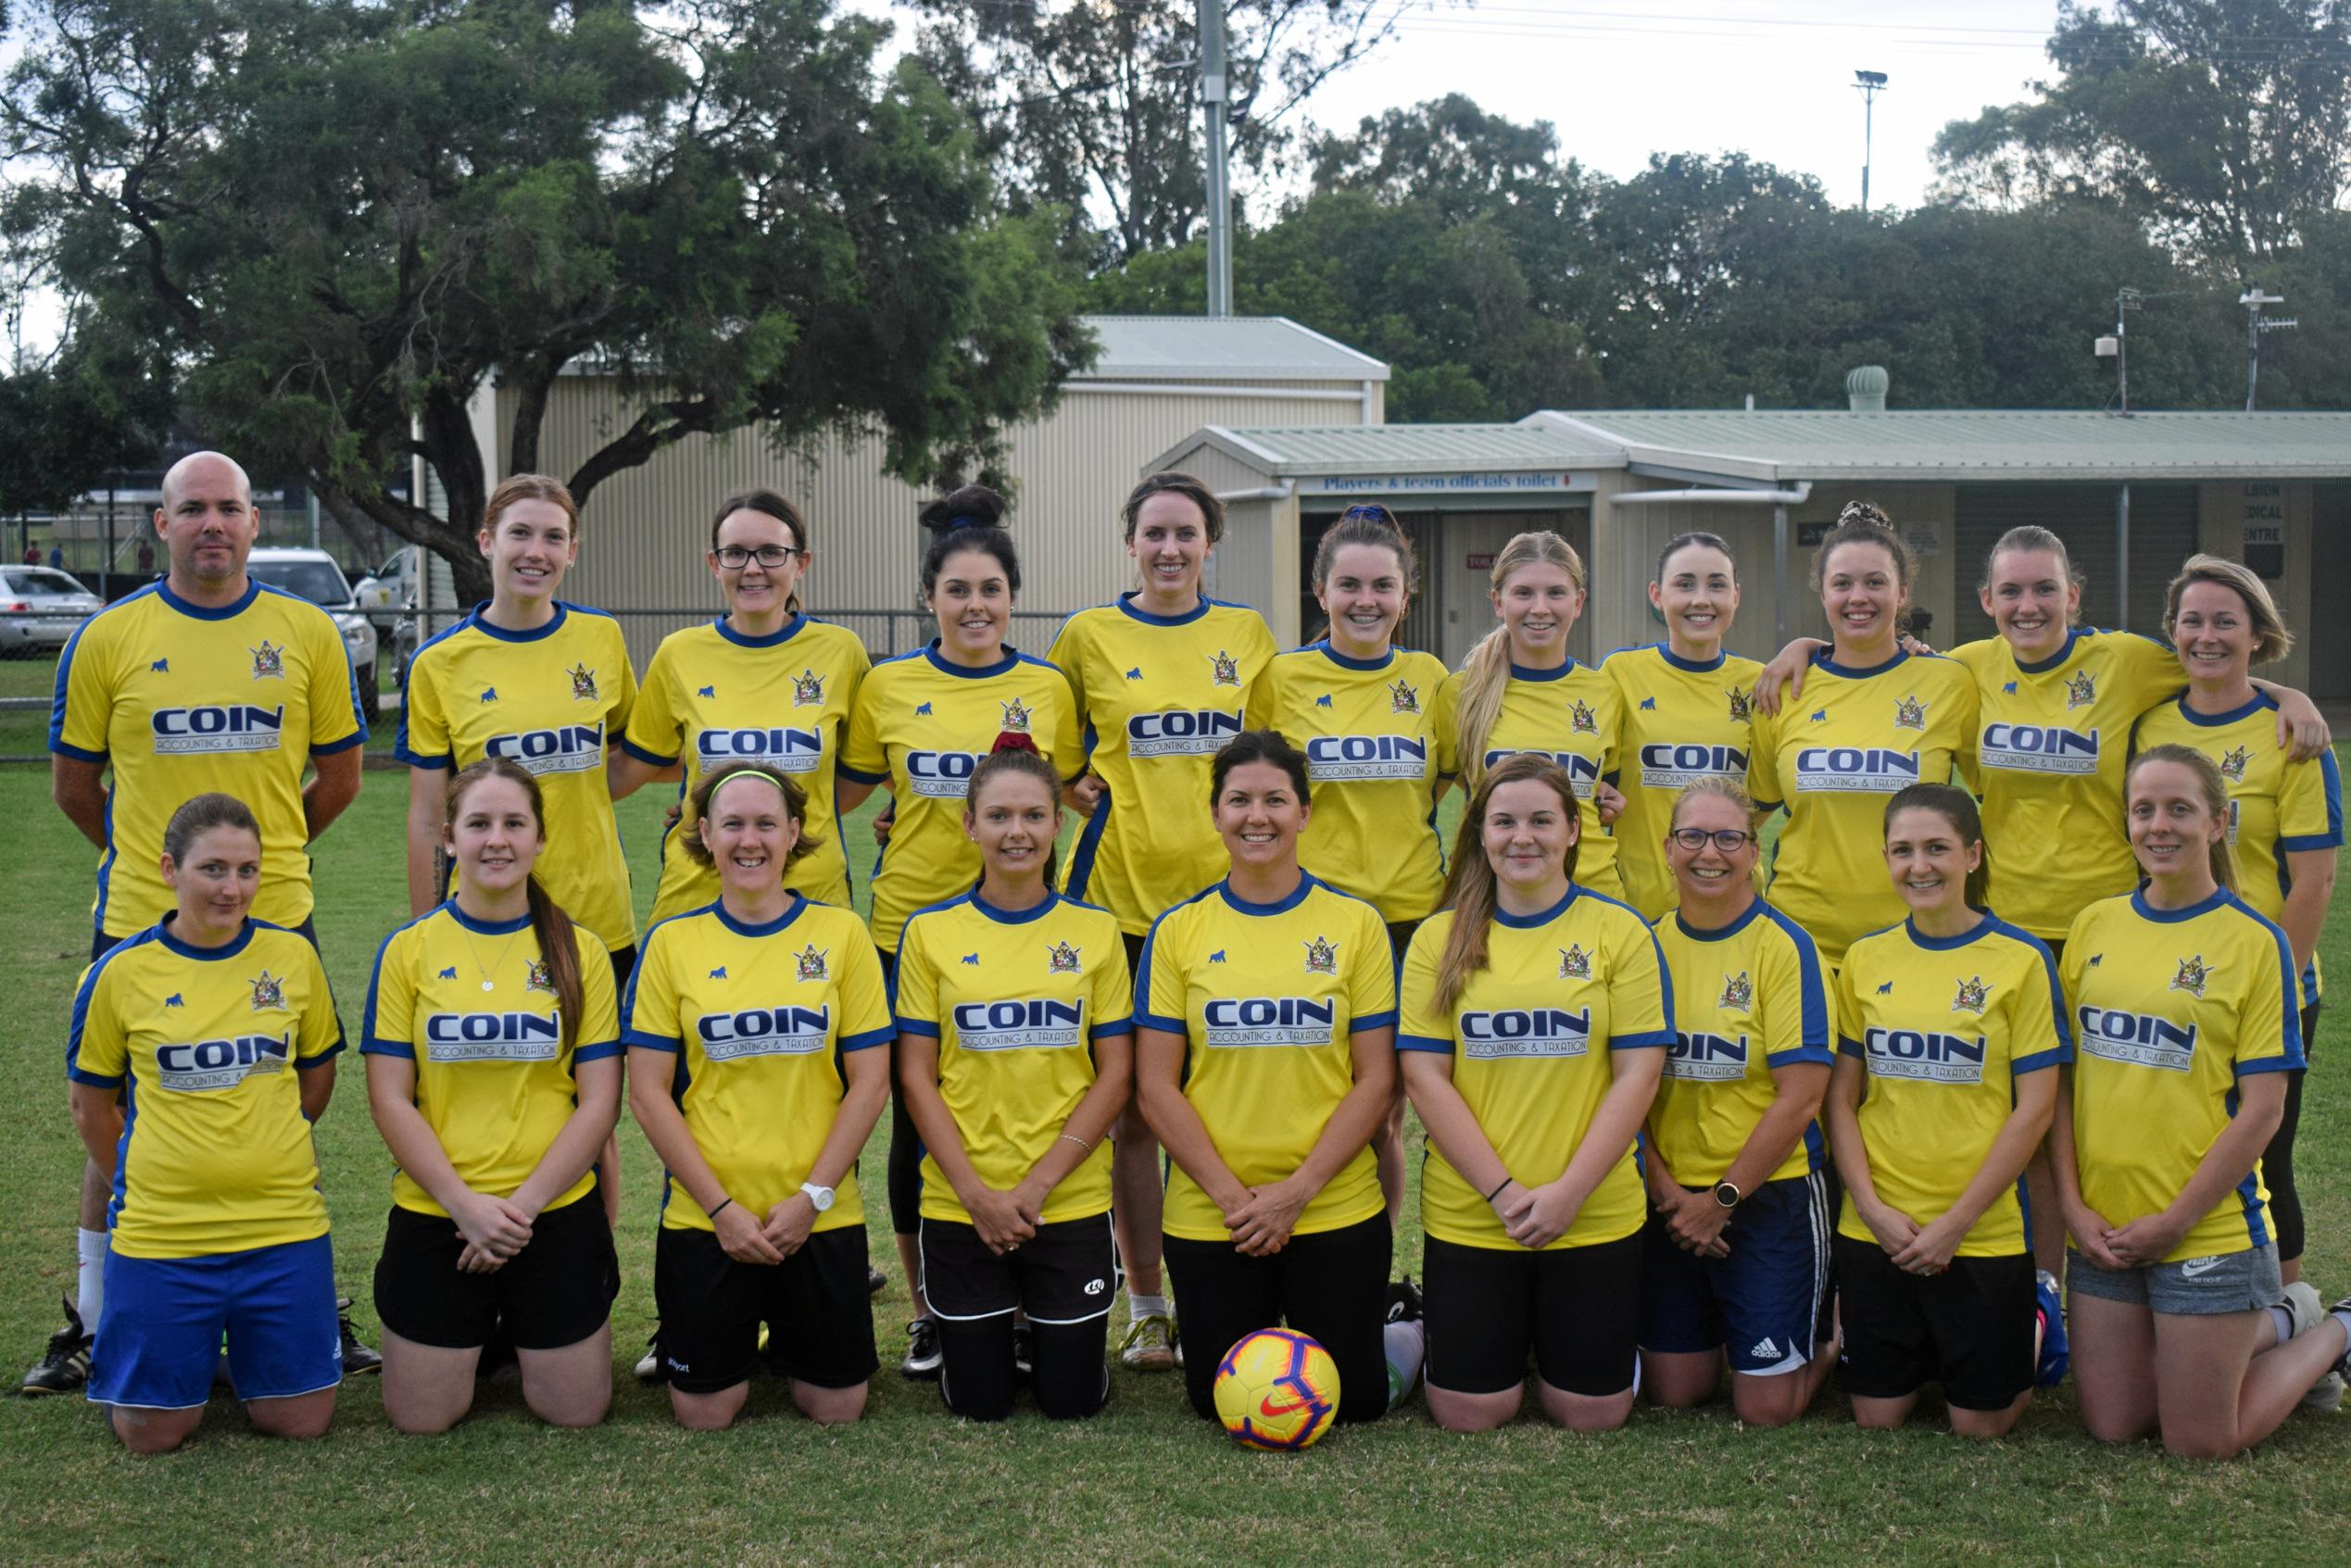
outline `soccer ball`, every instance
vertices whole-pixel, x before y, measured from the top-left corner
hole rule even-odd
[[[1218,1366],[1213,1392],[1217,1413],[1228,1435],[1244,1446],[1266,1450],[1296,1450],[1310,1447],[1326,1432],[1336,1416],[1340,1395],[1339,1378],[1330,1354],[1312,1337],[1290,1330],[1275,1328],[1249,1333],[1232,1346]]]

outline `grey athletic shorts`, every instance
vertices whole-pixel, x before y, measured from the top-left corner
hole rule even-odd
[[[2265,1244],[2241,1251],[2117,1271],[2102,1268],[2069,1248],[2066,1286],[2070,1293],[2148,1307],[2154,1312],[2181,1315],[2219,1315],[2273,1306],[2284,1299],[2275,1244]]]

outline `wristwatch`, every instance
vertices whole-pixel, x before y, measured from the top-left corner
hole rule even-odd
[[[834,1187],[816,1185],[811,1182],[803,1182],[798,1190],[809,1197],[816,1211],[821,1214],[830,1210],[835,1203],[836,1194]]]
[[[1738,1186],[1726,1179],[1716,1185],[1712,1190],[1715,1200],[1720,1208],[1726,1210],[1734,1210],[1742,1200],[1743,1195]]]

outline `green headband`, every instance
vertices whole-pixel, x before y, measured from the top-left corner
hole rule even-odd
[[[773,774],[758,769],[741,768],[721,775],[711,785],[706,800],[714,800],[716,795],[724,784],[735,779],[747,777],[758,779],[776,788],[781,796],[786,793],[782,781]]]

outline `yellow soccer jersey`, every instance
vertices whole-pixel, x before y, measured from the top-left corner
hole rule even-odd
[[[1671,985],[1653,935],[1628,907],[1578,885],[1552,910],[1523,918],[1497,912],[1489,935],[1489,968],[1473,975],[1448,1014],[1438,1011],[1436,979],[1455,911],[1440,911],[1416,931],[1404,960],[1398,1048],[1452,1054],[1452,1080],[1512,1177],[1530,1188],[1561,1176],[1613,1084],[1615,1050],[1669,1047],[1676,1035]],[[1426,1234],[1461,1246],[1517,1249],[1480,1192],[1457,1173],[1431,1140],[1421,1170],[1423,1219]],[[1648,1207],[1631,1141],[1551,1249],[1598,1244],[1635,1235],[1643,1225]]]
[[[363,1016],[359,1050],[411,1060],[415,1073],[414,1101],[465,1185],[477,1192],[509,1198],[530,1177],[575,1109],[575,1065],[622,1054],[614,986],[608,952],[593,934],[575,925],[583,995],[575,1045],[566,1047],[553,984],[529,918],[494,923],[473,921],[450,901],[396,929],[380,947]],[[403,1170],[392,1185],[396,1206],[445,1218],[447,1211]],[[559,1208],[586,1195],[596,1183],[587,1172],[547,1207]]]
[[[1676,885],[1663,846],[1678,796],[1699,778],[1722,777],[1745,786],[1752,752],[1753,696],[1763,667],[1754,659],[1722,654],[1704,663],[1679,658],[1661,644],[1611,652],[1600,667],[1617,684],[1623,706],[1616,744],[1620,763],[1616,784],[1627,803],[1612,830],[1624,899],[1653,923],[1678,902]]]
[[[396,756],[413,768],[459,770],[485,756],[504,756],[528,769],[538,781],[546,804],[546,845],[533,873],[571,917],[616,951],[635,945],[635,929],[630,881],[605,774],[606,749],[619,744],[635,702],[635,685],[619,622],[599,611],[559,602],[547,625],[522,633],[486,623],[480,606],[462,621],[421,644],[409,668]]]
[[[1720,1183],[1777,1097],[1771,1071],[1801,1063],[1833,1064],[1832,1028],[1817,949],[1802,929],[1758,897],[1732,924],[1716,931],[1696,931],[1675,913],[1654,927],[1672,980],[1677,1032],[1647,1123],[1649,1137],[1678,1184],[1691,1188]],[[1806,1124],[1802,1140],[1767,1179],[1784,1180],[1821,1169],[1827,1160],[1823,1131],[1817,1121]]]
[[[1972,742],[1987,838],[1994,847],[1989,869],[1989,905],[2004,918],[2046,940],[2062,939],[2081,907],[2130,889],[2138,872],[2124,832],[2123,781],[2131,726],[2137,716],[2183,684],[2177,657],[2160,643],[2131,633],[2081,629],[2049,659],[2024,665],[2005,639],[1995,637],[1963,645],[1950,654],[1976,678],[1980,721]]]
[[[2162,911],[2146,905],[2143,891],[2102,901],[2083,909],[2069,933],[2061,971],[2080,1044],[2073,1070],[2072,1105],[2079,1180],[2085,1203],[2109,1223],[2118,1226],[2166,1209],[2180,1194],[2236,1112],[2238,1083],[2247,1074],[2304,1067],[2291,950],[2282,931],[2223,889],[2189,908]],[[2270,1242],[2266,1191],[2257,1164],[2182,1237],[2165,1261],[2244,1251]]]
[[[316,949],[295,932],[249,920],[243,934],[222,947],[195,948],[172,937],[168,921],[119,944],[86,971],[75,997],[67,1051],[68,1076],[78,1084],[124,1090],[124,1120],[108,1211],[112,1250],[131,1258],[172,1259],[210,1256],[313,1239],[330,1229],[316,1159],[295,1072],[324,1066],[344,1046],[333,1003]]]
[[[1278,731],[1307,754],[1313,813],[1299,847],[1304,867],[1334,888],[1371,902],[1386,922],[1417,921],[1434,910],[1445,871],[1434,817],[1439,782],[1457,772],[1452,724],[1439,710],[1447,672],[1440,659],[1423,652],[1395,649],[1377,661],[1356,660],[1339,653],[1326,641],[1275,656],[1250,692],[1247,727]]]
[[[1595,790],[1599,782],[1617,782],[1623,696],[1616,681],[1595,667],[1570,659],[1557,670],[1537,670],[1512,665],[1500,710],[1477,757],[1460,755],[1464,787],[1473,791],[1484,771],[1511,755],[1529,751],[1554,758],[1569,773],[1578,798],[1579,841],[1575,873],[1576,884],[1612,897],[1621,897],[1617,841],[1601,822]],[[1439,703],[1457,747],[1466,745],[1457,729],[1464,673],[1456,671],[1448,677]]]
[[[2213,759],[2230,793],[2230,834],[2244,902],[2269,922],[2280,920],[2292,882],[2285,857],[2290,852],[2334,848],[2345,842],[2341,782],[2336,758],[2331,749],[2307,761],[2294,762],[2276,741],[2276,702],[2258,692],[2251,702],[2231,713],[2208,716],[2190,711],[2183,697],[2153,709],[2140,719],[2131,745],[2134,754],[2160,744],[2183,744]],[[2322,986],[2316,952],[2300,978],[2299,996],[2304,1007],[2317,1002]]]
[[[1307,875],[1289,897],[1270,905],[1241,900],[1221,882],[1161,915],[1145,944],[1137,982],[1137,1025],[1184,1036],[1187,1047],[1184,1091],[1237,1180],[1251,1187],[1288,1177],[1302,1164],[1354,1080],[1351,1035],[1396,1022],[1395,970],[1385,929],[1377,909]],[[1368,1142],[1302,1210],[1294,1231],[1303,1235],[1341,1228],[1382,1213],[1383,1201]],[[1229,1240],[1219,1208],[1188,1174],[1170,1162],[1163,1228],[1171,1236],[1194,1240]]]
[[[247,803],[260,827],[263,853],[255,918],[292,928],[311,915],[313,905],[302,782],[309,759],[363,745],[367,737],[351,666],[333,621],[314,603],[257,583],[233,605],[213,610],[189,604],[161,582],[136,591],[94,615],[75,633],[58,659],[47,748],[54,754],[110,767],[107,844],[99,864],[94,918],[99,933],[121,937],[149,927],[175,906],[158,869],[165,827],[180,805],[201,793],[223,792]]]
[[[795,777],[808,794],[807,829],[817,846],[785,872],[787,885],[813,899],[849,907],[850,891],[835,797],[835,764],[856,693],[871,664],[861,641],[845,628],[798,616],[770,637],[747,637],[723,620],[672,633],[656,649],[622,744],[632,756],[657,768],[683,762],[680,818],[662,841],[660,879],[651,917],[655,922],[716,901],[721,888],[715,872],[698,864],[680,846],[681,838],[697,831],[688,797],[702,777],[741,762],[765,763]]]
[[[980,854],[962,831],[964,797],[970,773],[1003,732],[1026,733],[1060,775],[1072,778],[1083,768],[1083,748],[1076,706],[1068,680],[1055,665],[1006,648],[1000,661],[984,668],[962,668],[941,658],[934,643],[875,666],[860,689],[839,763],[840,773],[860,783],[887,784],[894,796],[897,820],[872,877],[872,937],[884,952],[897,953],[904,921],[916,909],[968,891],[981,876]]]
[[[1097,1078],[1091,1042],[1132,1033],[1132,985],[1118,922],[1108,911],[1053,894],[1030,910],[1006,911],[989,905],[975,892],[918,912],[905,926],[895,996],[898,1030],[938,1040],[939,1087],[976,1174],[989,1187],[1004,1191],[1019,1184],[1050,1148]],[[1111,1149],[1104,1139],[1048,1195],[1041,1218],[1048,1223],[1104,1214],[1111,1207]],[[922,1162],[921,1213],[928,1219],[971,1223],[938,1162],[926,1150]]]
[[[879,961],[864,925],[851,910],[797,897],[785,914],[763,925],[744,925],[717,905],[670,919],[652,928],[630,982],[622,1025],[624,1043],[678,1054],[672,1091],[699,1149],[732,1198],[760,1217],[807,1182],[845,1093],[843,1054],[889,1044],[895,1036]],[[666,1177],[661,1223],[668,1228],[712,1230],[711,1221],[688,1191]],[[818,1231],[863,1223],[855,1164],[837,1185],[836,1204],[814,1221]]]
[[[1840,1050],[1865,1062],[1868,1078],[1857,1117],[1878,1198],[1923,1225],[1947,1212],[1978,1173],[2013,1108],[2015,1079],[2073,1060],[2055,966],[2044,946],[2019,929],[1990,917],[1956,938],[1924,938],[1905,922],[1854,942],[1836,981]],[[2020,1184],[1988,1206],[1957,1248],[1959,1257],[2013,1256],[2029,1249]],[[1847,1195],[1839,1233],[1857,1240],[1875,1241]]]
[[[1088,766],[1106,784],[1105,797],[1080,831],[1065,869],[1063,892],[1111,909],[1125,933],[1144,935],[1157,914],[1217,880],[1225,872],[1226,854],[1207,808],[1213,754],[1243,728],[1247,696],[1275,651],[1264,619],[1248,607],[1203,598],[1191,615],[1163,619],[1138,608],[1131,593],[1110,605],[1080,611],[1062,625],[1048,656],[1070,682],[1084,722]]]
[[[1784,703],[1777,717],[1755,716],[1747,789],[1759,808],[1787,807],[1790,816],[1773,856],[1770,886],[1773,904],[1815,937],[1825,962],[1835,967],[1854,937],[1904,919],[1905,909],[1884,867],[1883,815],[1889,797],[1914,782],[1948,782],[1976,731],[1975,683],[1966,668],[1948,659],[1901,655],[1867,671],[1843,668],[1824,655],[1814,661],[1800,699]]]

